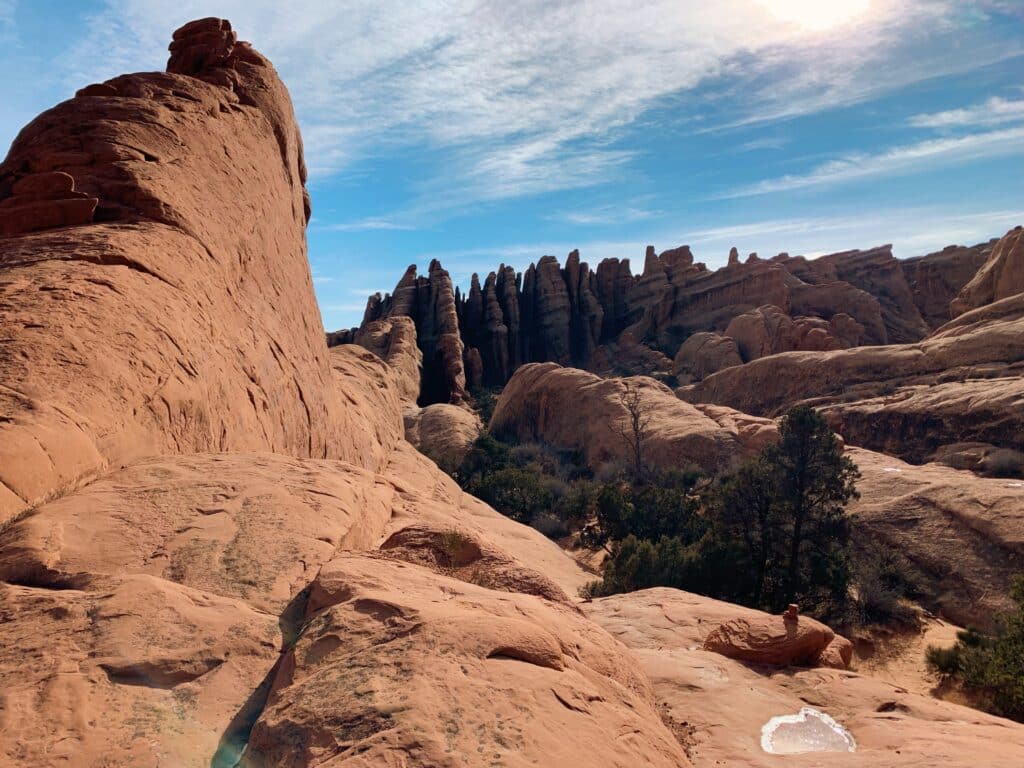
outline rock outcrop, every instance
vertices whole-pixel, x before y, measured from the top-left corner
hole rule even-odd
[[[712,332],[741,337],[748,350],[743,360],[794,350],[824,350],[920,341],[938,323],[936,306],[948,301],[973,274],[968,274],[988,245],[957,248],[902,263],[893,257],[891,246],[831,254],[814,260],[781,254],[767,261],[752,253],[744,262],[734,253],[726,267],[711,272],[684,246],[659,253],[648,245],[642,271],[634,276],[628,259],[604,259],[593,272],[574,250],[562,268],[554,257],[546,255],[519,275],[505,264],[482,280],[475,274],[465,297],[454,291],[458,329],[463,345],[463,373],[470,388],[501,387],[523,363],[552,362],[588,369],[603,375],[668,375],[683,344],[694,334]],[[431,328],[439,325],[436,300],[421,297],[451,294],[449,276],[434,263],[428,276],[419,278],[411,266],[390,295],[369,297],[364,323],[400,313],[413,317],[421,334],[428,329],[420,345],[427,361],[434,353]],[[448,363],[424,369],[424,402],[464,400],[458,377]],[[355,332],[329,334],[329,343],[349,342]],[[759,312],[772,328],[759,332],[751,327]],[[751,333],[770,336],[748,345]]]
[[[930,329],[924,321],[915,302],[900,262],[893,256],[891,244],[866,251],[853,251],[827,255],[813,261],[812,265],[820,274],[829,269],[838,280],[845,282],[863,291],[878,300],[887,334],[887,342],[894,344],[916,342],[925,337]]]
[[[372,352],[391,367],[396,373],[401,399],[411,404],[415,403],[419,395],[422,364],[422,353],[417,344],[416,327],[408,316],[395,316],[384,320],[372,321],[363,325],[354,333],[353,338],[345,343],[354,343]]]
[[[849,508],[855,522],[854,540],[864,546],[885,546],[900,552],[911,563],[922,594],[921,602],[934,612],[959,625],[990,626],[998,612],[1012,609],[1009,593],[1011,579],[1024,568],[1024,481],[1001,478],[981,478],[969,472],[934,464],[915,466],[873,451],[850,449],[848,454],[863,474],[857,484],[860,496]]]
[[[627,408],[622,399],[630,387],[639,394],[641,408],[647,423],[643,447],[646,464],[668,469],[695,466],[711,473],[722,470],[741,457],[757,450],[763,443],[761,431],[775,432],[774,425],[764,420],[752,419],[743,427],[719,414],[711,415],[674,397],[669,388],[650,378],[604,379],[581,370],[546,363],[525,365],[517,371],[500,395],[490,422],[491,433],[512,436],[519,442],[540,442],[561,451],[579,451],[588,466],[596,471],[608,466],[627,466],[632,458]]]
[[[667,589],[652,589],[600,599],[582,605],[583,612],[631,649],[650,680],[662,717],[682,741],[695,765],[772,768],[784,762],[809,766],[827,765],[851,768],[873,764],[902,768],[935,765],[968,768],[979,765],[1013,768],[1024,760],[1023,726],[931,697],[927,688],[915,689],[840,669],[787,669],[776,673],[702,649],[705,639],[714,628],[745,610],[693,594]],[[852,734],[857,751],[779,756],[761,750],[761,728],[773,717],[795,714],[808,704],[830,715]]]
[[[845,348],[853,345],[844,342],[842,335],[855,326],[856,321],[843,313],[835,314],[830,322],[817,318],[799,317],[794,319],[777,307],[768,305],[735,317],[725,330],[724,335],[734,340],[744,362],[771,355],[795,350],[820,351]]]
[[[954,316],[1024,292],[1024,228],[1018,226],[994,245],[985,262],[971,280],[961,290],[957,297],[951,302],[950,309]]]
[[[727,657],[748,663],[778,666],[828,666],[830,663],[820,664],[823,658],[830,662],[833,655],[837,656],[839,668],[848,668],[852,654],[852,645],[844,638],[837,638],[834,632],[824,624],[800,615],[770,616],[753,611],[748,614],[723,621],[705,637],[701,648]],[[833,642],[842,650],[832,654],[826,653]]]
[[[467,395],[466,369],[463,357],[465,349],[460,333],[455,292],[449,273],[443,269],[437,260],[432,260],[427,277],[418,277],[415,265],[410,265],[392,294],[371,296],[364,314],[363,326],[373,322],[402,316],[412,318],[416,331],[416,340],[422,353],[422,371],[418,401],[423,405],[439,402],[462,403]]]
[[[1020,765],[1021,727],[843,671],[821,669],[763,674],[698,647],[728,615],[685,593],[661,589],[581,604],[572,597],[592,578],[552,542],[467,495],[404,438],[403,412],[425,391],[414,379],[421,359],[449,400],[461,397],[464,354],[452,284],[437,264],[426,279],[405,278],[393,296],[370,303],[365,326],[329,351],[321,335],[303,239],[309,212],[299,138],[285,90],[271,66],[220,19],[202,19],[175,32],[167,73],[129,75],[89,87],[26,127],[0,169],[3,200],[79,192],[97,200],[91,217],[41,217],[25,232],[25,211],[8,219],[0,253],[0,510],[0,764],[15,766],[404,766],[689,766],[690,756],[744,766],[776,763],[757,746],[759,724],[810,699],[831,710],[854,733],[861,751],[829,762],[852,766],[854,757],[894,765]],[[654,458],[720,465],[772,438],[773,423],[714,405],[688,405],[652,379],[639,381],[643,399],[654,408]],[[505,390],[521,386],[551,434],[572,436],[565,417],[613,420],[622,384],[548,364],[521,367]],[[965,340],[1006,315],[993,305],[962,316],[942,333]],[[596,329],[582,266],[565,298]],[[507,284],[496,275],[493,292],[504,318],[514,317]],[[567,337],[554,326],[543,331],[545,344],[576,343],[571,309]],[[1010,513],[997,523],[979,514],[976,531],[1009,530]],[[665,268],[689,270],[685,253],[675,253]],[[24,179],[52,172],[72,177],[22,184]],[[506,402],[509,428],[526,428]],[[537,321],[522,311],[516,332]],[[560,303],[557,285],[544,301]]]
[[[400,313],[360,329],[360,343],[326,349],[303,243],[308,209],[299,138],[286,93],[270,64],[216,18],[191,23],[175,34],[169,72],[116,77],[45,113],[23,131],[3,165],[4,192],[54,188],[54,177],[23,183],[37,174],[66,173],[96,204],[92,220],[46,218],[46,229],[5,236],[0,253],[0,330],[5,351],[0,361],[0,761],[10,766],[306,765],[374,760],[412,766],[438,765],[458,746],[462,764],[479,766],[529,753],[541,765],[564,764],[575,747],[598,763],[613,753],[622,764],[688,765],[682,749],[658,717],[647,682],[624,647],[567,605],[589,576],[551,542],[469,497],[403,438],[403,420],[418,359],[411,323]],[[443,368],[463,354],[437,269],[429,286],[414,284],[397,299],[437,308],[424,327]],[[365,664],[377,671],[350,689],[330,681],[358,678]],[[474,728],[509,713],[487,740]],[[411,670],[425,688],[408,687]],[[452,710],[434,706],[441,692]]]
[[[227,23],[209,19],[180,31],[167,73],[127,75],[82,90],[79,95],[40,115],[21,131],[0,168],[0,204],[12,203],[0,216],[7,236],[1,245],[0,326],[0,521],[66,492],[90,478],[145,456],[208,451],[269,451],[303,457],[342,457],[348,440],[330,410],[331,376],[307,260],[304,232],[309,210],[301,142],[287,92],[269,62],[236,36]],[[25,233],[25,205],[66,212],[39,214]],[[93,216],[65,214],[89,198]]]
[[[483,426],[478,415],[468,409],[448,404],[438,403],[426,407],[407,409],[404,416],[405,438],[418,450],[428,456],[440,466],[448,470],[457,468],[472,444],[481,433]]]
[[[1019,406],[1024,392],[1024,366],[1018,342],[1024,332],[1024,293],[966,313],[916,344],[856,348],[822,353],[792,352],[757,359],[739,368],[727,368],[676,391],[680,397],[691,402],[713,403],[764,416],[775,415],[796,404],[805,402],[820,408],[848,443],[885,452],[916,462],[924,461],[946,446],[972,441],[1018,451],[1024,448],[1024,410]]]
[[[680,347],[673,362],[673,372],[680,384],[685,384],[701,380],[707,376],[725,368],[743,364],[743,360],[734,339],[721,334],[709,332],[701,332],[691,335]]]
[[[911,293],[922,317],[933,331],[951,320],[950,304],[964,287],[971,281],[988,258],[998,238],[988,242],[969,247],[956,245],[949,245],[941,251],[923,256],[902,260],[901,266],[910,287]]]
[[[624,654],[622,646],[570,607],[522,594],[504,594],[383,558],[356,555],[341,557],[322,567],[306,606],[306,627],[294,647],[285,655],[272,686],[270,703],[254,727],[246,757],[253,765],[316,765],[348,755],[362,765],[489,765],[505,761],[542,765],[643,765],[671,767],[691,765],[682,749],[654,712],[654,694],[636,662]]]

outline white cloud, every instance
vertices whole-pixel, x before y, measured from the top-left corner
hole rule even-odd
[[[892,59],[945,23],[955,0],[873,0],[871,13],[831,34],[807,34],[775,17],[757,0],[526,0],[510,4],[504,0],[370,0],[328,3],[323,0],[222,0],[215,9],[274,61],[292,92],[305,137],[311,173],[321,177],[339,172],[363,158],[395,153],[396,148],[444,150],[446,161],[434,179],[412,189],[418,212],[601,183],[620,173],[633,154],[609,145],[622,129],[667,96],[692,93],[695,112],[701,103],[694,90],[710,78],[729,77],[747,83],[737,119],[787,116],[861,98],[917,77],[931,76],[952,57],[914,57],[906,66],[892,66]],[[84,39],[61,59],[68,79],[76,86],[127,71],[162,68],[169,32],[184,21],[211,13],[208,0],[106,0],[105,8],[90,19]],[[973,49],[957,59],[978,63]]]
[[[805,174],[784,176],[765,180],[713,196],[713,199],[728,199],[788,191],[809,187],[846,182],[865,178],[920,171],[939,163],[946,165],[989,157],[1024,153],[1024,127],[971,134],[953,138],[934,139],[894,148],[875,154],[855,153],[831,160],[814,168]]]
[[[554,213],[546,217],[549,220],[579,226],[613,226],[647,220],[660,216],[664,212],[628,205],[606,205],[586,210],[570,210]]]
[[[909,123],[916,127],[941,129],[968,126],[993,126],[1006,123],[1024,121],[1024,100],[1016,100],[993,97],[983,103],[964,108],[932,113],[919,114],[910,118]]]
[[[328,231],[353,232],[387,230],[413,230],[413,226],[403,224],[386,219],[370,217],[356,221],[314,226],[310,228],[316,231]]]

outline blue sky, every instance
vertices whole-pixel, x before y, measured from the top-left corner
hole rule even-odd
[[[722,265],[732,244],[742,252],[814,254],[891,242],[901,258],[997,236],[1024,219],[1024,0],[646,0],[486,2],[383,0],[361,2],[226,0],[111,0],[91,2],[0,0],[0,80],[3,84],[0,142],[5,148],[25,121],[83,86],[124,72],[163,69],[171,30],[192,18],[219,14],[272,59],[291,91],[306,142],[314,215],[309,231],[310,259],[326,328],[357,325],[369,292],[390,290],[407,265],[439,258],[463,286],[473,271],[486,273],[502,262],[521,268],[547,253],[563,258],[574,247],[592,264],[607,256],[630,257],[638,268],[646,243],[664,249],[686,243],[711,267]]]

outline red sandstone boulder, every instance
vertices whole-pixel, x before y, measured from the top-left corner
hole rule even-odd
[[[737,618],[723,623],[709,633],[703,644],[704,649],[738,660],[752,663],[782,666],[811,666],[815,664],[836,636],[828,626],[807,617],[765,615],[757,618],[751,617]]]

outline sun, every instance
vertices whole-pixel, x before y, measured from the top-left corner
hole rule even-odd
[[[805,29],[819,31],[829,30],[866,13],[869,9],[871,0],[757,0],[763,5],[777,18],[783,21],[794,23]]]

